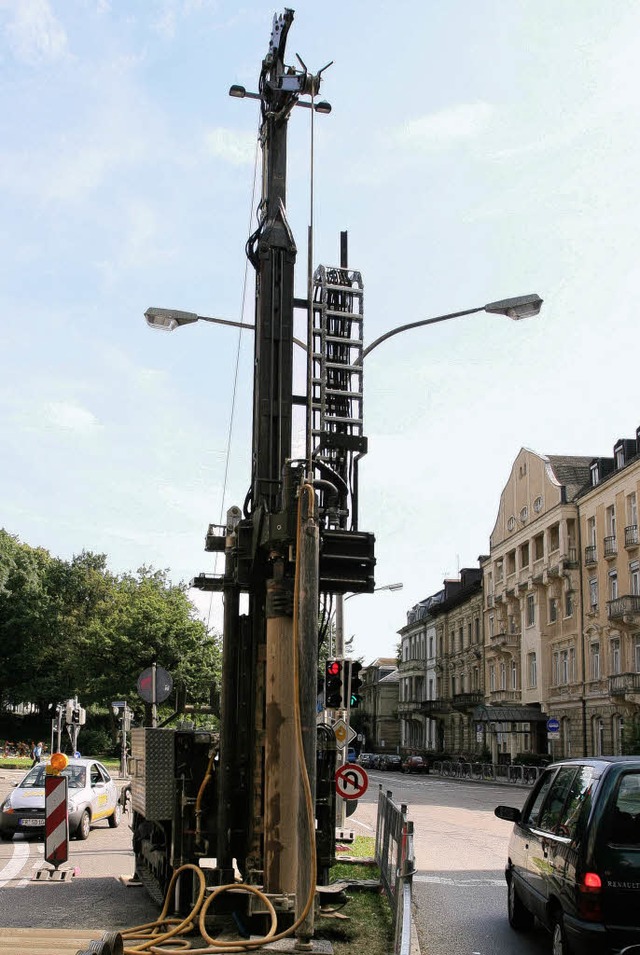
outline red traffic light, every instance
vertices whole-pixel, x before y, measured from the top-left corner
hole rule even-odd
[[[326,671],[328,675],[333,676],[338,676],[341,672],[341,664],[338,660],[327,661]]]

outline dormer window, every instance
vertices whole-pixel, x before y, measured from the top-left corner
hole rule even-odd
[[[620,469],[624,467],[625,463],[625,447],[622,442],[614,448],[614,452],[615,462],[616,469]]]
[[[595,462],[590,466],[591,478],[591,486],[595,486],[599,483],[600,477],[600,471],[599,462]]]

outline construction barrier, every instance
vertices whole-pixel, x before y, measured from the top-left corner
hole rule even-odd
[[[69,835],[67,798],[68,794],[68,778],[64,775],[52,775],[46,774],[45,779],[45,860],[56,867],[68,860],[68,847]]]
[[[380,879],[392,911],[394,927],[394,955],[409,955],[411,947],[411,917],[412,881],[415,868],[413,840],[413,822],[407,818],[407,806],[402,804],[399,808],[393,801],[391,791],[383,793],[381,784],[379,790],[375,848],[375,859],[380,871]]]

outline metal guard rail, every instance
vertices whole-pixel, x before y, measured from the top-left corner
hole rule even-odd
[[[444,776],[463,779],[501,781],[513,784],[532,786],[543,772],[546,766],[509,765],[490,763],[451,761],[434,761],[431,768],[432,773]]]
[[[383,792],[380,784],[379,789],[375,849],[375,860],[380,872],[380,879],[392,912],[394,931],[394,955],[409,955],[411,947],[411,926],[412,879],[415,868],[413,836],[413,822],[407,818],[407,805],[398,806],[393,802],[391,791]]]

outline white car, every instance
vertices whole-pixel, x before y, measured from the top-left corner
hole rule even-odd
[[[68,777],[68,800],[69,836],[83,840],[88,837],[92,823],[105,818],[113,829],[121,822],[122,809],[117,786],[104,766],[97,760],[85,758],[72,758],[61,774]],[[45,819],[45,762],[33,767],[22,780],[3,801],[0,814],[0,839],[10,841],[17,832],[44,835]]]

